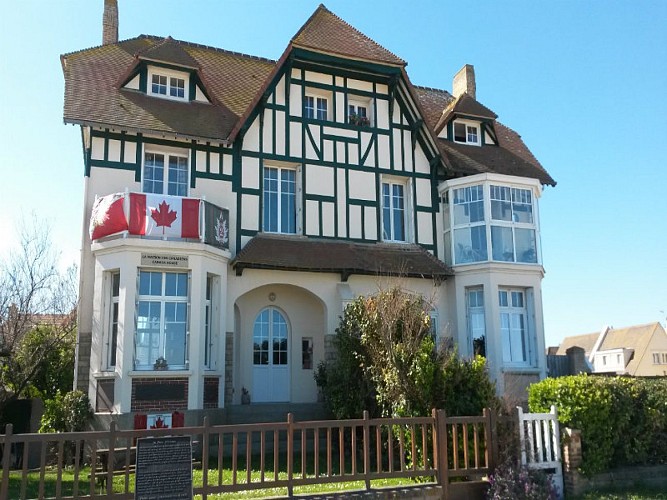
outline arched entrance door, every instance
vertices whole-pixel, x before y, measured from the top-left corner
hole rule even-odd
[[[288,358],[289,330],[287,321],[281,312],[276,307],[267,307],[260,312],[255,320],[253,328],[253,385],[252,398],[253,402],[284,402],[289,401],[289,369]]]

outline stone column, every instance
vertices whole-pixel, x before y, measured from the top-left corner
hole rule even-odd
[[[573,496],[577,496],[582,493],[584,488],[583,479],[578,469],[582,463],[581,431],[575,429],[565,428],[565,438],[563,444],[563,453],[562,457],[563,461],[564,483],[566,492],[568,497]]]

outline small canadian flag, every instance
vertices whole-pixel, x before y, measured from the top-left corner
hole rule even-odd
[[[129,229],[130,234],[140,235],[185,238],[199,238],[199,214],[200,200],[167,195],[130,193],[130,206]]]
[[[124,193],[115,193],[103,197],[97,198],[93,207],[90,221],[89,230],[91,240],[94,240],[117,233],[128,230],[128,223],[124,211]]]

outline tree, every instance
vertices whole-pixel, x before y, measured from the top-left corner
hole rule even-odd
[[[56,390],[63,385],[55,383],[55,379],[61,377],[57,367],[51,366],[50,362],[60,363],[74,341],[76,326],[77,285],[76,280],[77,271],[74,265],[62,274],[57,268],[57,254],[52,248],[49,225],[34,218],[31,223],[21,225],[18,250],[11,252],[9,258],[0,264],[0,414],[8,402],[18,398],[30,396],[35,391],[47,393],[52,389]]]
[[[359,418],[363,410],[369,410],[371,416],[427,416],[433,408],[443,408],[451,415],[466,415],[481,414],[483,408],[495,405],[495,388],[488,375],[484,358],[477,356],[470,360],[460,359],[454,349],[439,349],[431,333],[431,303],[424,297],[395,286],[379,291],[376,295],[358,298],[346,308],[333,343],[337,353],[335,361],[320,364],[315,376],[328,408],[336,418]]]

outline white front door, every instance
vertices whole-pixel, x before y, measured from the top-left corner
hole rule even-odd
[[[272,306],[262,310],[255,320],[253,328],[253,380],[251,396],[252,402],[289,402],[289,371],[288,356],[289,334],[287,321],[281,312]]]

